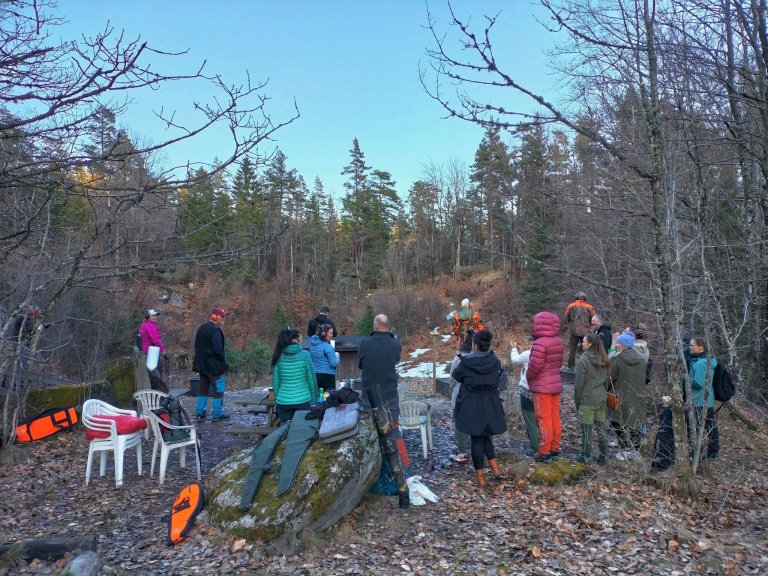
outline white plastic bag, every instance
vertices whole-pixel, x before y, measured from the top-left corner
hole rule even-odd
[[[152,372],[157,368],[160,354],[160,348],[156,346],[149,346],[147,354],[147,361],[146,363],[148,371]]]
[[[420,476],[414,476],[407,479],[407,483],[409,488],[409,495],[410,503],[414,505],[424,505],[428,501],[435,503],[439,501],[438,497],[427,487],[420,482],[421,478]]]

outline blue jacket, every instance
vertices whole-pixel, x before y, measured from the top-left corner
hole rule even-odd
[[[689,376],[691,381],[692,397],[692,401],[693,405],[703,407],[705,400],[705,388],[704,384],[707,368],[706,354],[696,354],[690,356],[691,362]],[[717,364],[716,357],[710,356],[709,372],[707,384],[708,392],[708,398],[707,407],[714,407],[715,403],[713,384],[714,369]]]
[[[339,364],[339,358],[336,356],[334,348],[325,340],[321,339],[318,335],[313,335],[310,339],[311,348],[310,353],[315,373],[324,374],[335,374],[337,365]]]

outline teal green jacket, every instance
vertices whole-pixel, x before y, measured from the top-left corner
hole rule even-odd
[[[692,401],[693,405],[703,407],[705,402],[705,380],[707,368],[706,354],[691,355],[691,363],[689,375],[691,381],[692,397]],[[714,369],[717,364],[716,357],[710,356],[709,375],[706,387],[708,388],[708,396],[707,407],[714,407],[715,403],[713,384]]]
[[[276,403],[282,405],[290,405],[301,404],[305,402],[314,402],[318,395],[318,389],[314,370],[310,354],[301,348],[299,344],[293,343],[284,349],[277,364],[273,368],[272,380]]]

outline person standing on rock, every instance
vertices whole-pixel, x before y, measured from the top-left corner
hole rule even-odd
[[[501,374],[501,362],[490,349],[493,334],[487,330],[481,330],[473,336],[473,352],[463,357],[451,376],[461,384],[455,407],[456,426],[459,430],[470,435],[470,441],[472,460],[478,486],[482,487],[487,484],[485,473],[486,458],[492,473],[498,477],[502,474],[495,452],[492,437],[504,433],[507,429],[505,416],[499,393],[499,381]]]
[[[577,349],[581,353],[581,343],[583,336],[590,331],[591,318],[596,314],[595,308],[590,304],[586,302],[586,294],[582,291],[575,293],[575,298],[573,302],[569,303],[565,310],[564,318],[569,328],[569,351],[567,365],[567,370],[571,372],[575,371],[575,357]]]
[[[205,421],[207,416],[207,401],[210,393],[213,397],[212,414],[212,421],[220,421],[227,420],[230,416],[223,411],[223,400],[225,388],[225,374],[228,368],[225,355],[225,338],[221,327],[229,312],[218,306],[211,308],[209,320],[198,328],[195,339],[195,350],[193,362],[193,370],[199,373],[200,377],[199,393],[197,399],[196,413],[198,421]]]

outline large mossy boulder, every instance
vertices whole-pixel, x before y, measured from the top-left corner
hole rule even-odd
[[[254,446],[242,450],[217,465],[210,473],[207,481],[208,511],[211,523],[230,535],[251,541],[268,543],[267,552],[271,554],[284,554],[297,552],[304,548],[304,539],[313,539],[314,532],[333,526],[356,507],[367,493],[378,477],[381,464],[381,454],[377,432],[370,421],[363,421],[357,435],[344,441],[328,445],[315,441],[308,449],[300,466],[291,490],[280,498],[276,497],[280,463],[283,457],[284,441],[276,450],[272,460],[274,473],[264,474],[250,510],[243,513],[239,507],[244,485],[249,469]]]
[[[34,417],[46,410],[71,406],[81,406],[86,399],[93,398],[102,399],[108,402],[113,403],[111,383],[107,381],[101,381],[92,383],[66,385],[47,388],[35,388],[29,391],[26,399],[25,412],[25,417]]]
[[[107,367],[107,378],[111,384],[114,401],[117,406],[127,406],[131,405],[133,399],[133,395],[137,388],[135,380],[135,362],[133,358],[129,357],[121,357],[109,361]]]

